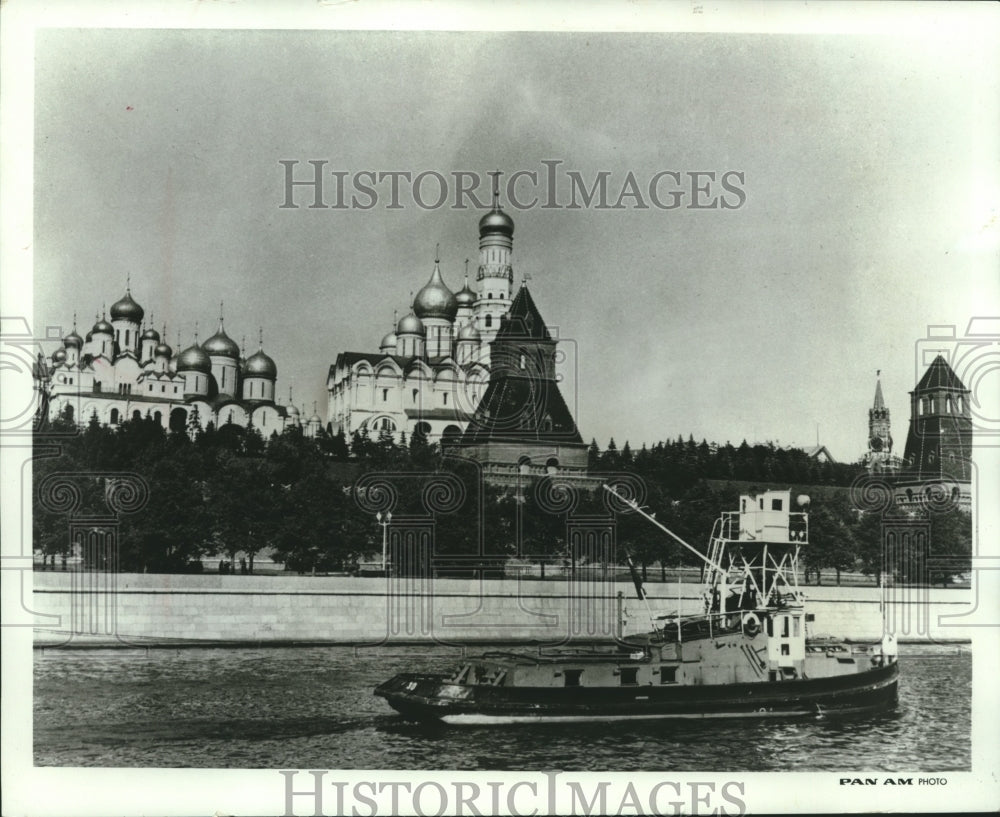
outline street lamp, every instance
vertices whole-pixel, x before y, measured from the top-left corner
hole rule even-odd
[[[387,528],[391,521],[392,516],[391,512],[387,512],[383,515],[381,512],[377,512],[376,516],[378,524],[380,524],[383,530],[382,545],[382,572],[387,575]]]

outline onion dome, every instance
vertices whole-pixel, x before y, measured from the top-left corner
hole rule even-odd
[[[143,332],[141,336],[141,340],[153,340],[159,343],[160,339],[160,335],[153,327],[149,327]]]
[[[417,294],[413,304],[413,310],[417,317],[443,319],[450,321],[454,320],[458,307],[456,297],[444,283],[440,271],[437,261],[431,277],[428,282]]]
[[[126,320],[137,324],[141,323],[145,313],[143,309],[132,297],[129,289],[127,288],[125,296],[121,299],[113,304],[110,311],[112,320]]]
[[[51,358],[53,363],[57,365],[65,361],[67,356],[64,348],[59,348],[53,353]]]
[[[412,334],[425,335],[425,330],[422,321],[412,312],[402,318],[397,325],[396,330],[397,335],[408,334]]]
[[[391,331],[382,338],[379,346],[380,350],[393,349],[395,348],[397,341],[397,336],[395,332]]]
[[[177,360],[177,371],[197,371],[205,373],[211,373],[211,361],[207,353],[202,347],[196,343],[182,351]]]
[[[208,354],[214,356],[223,356],[238,360],[240,356],[240,350],[238,346],[226,333],[221,322],[219,330],[212,336],[206,340],[202,346],[203,350]]]
[[[154,348],[154,357],[165,357],[169,358],[172,356],[173,352],[170,346],[166,342],[161,342]]]
[[[289,419],[293,419],[296,421],[298,421],[300,417],[300,412],[298,408],[293,404],[289,404],[285,409],[287,415]]]
[[[63,343],[66,348],[73,348],[80,349],[83,344],[83,340],[79,335],[74,328],[63,340]]]
[[[471,321],[460,329],[458,337],[458,341],[474,341],[479,342],[481,338],[480,334]]]
[[[107,322],[103,315],[94,325],[91,331],[93,335],[102,334],[114,335],[114,330],[111,324]]]
[[[277,376],[277,370],[274,362],[262,349],[247,359],[243,372],[246,377],[260,377],[271,380],[275,380]]]
[[[508,238],[512,237],[514,230],[514,224],[512,219],[504,212],[499,207],[498,203],[494,202],[494,207],[491,211],[482,217],[479,223],[479,233],[481,238],[491,234],[501,234],[507,236]]]
[[[476,295],[474,291],[470,289],[467,278],[464,285],[465,286],[455,295],[459,308],[466,307],[470,308],[474,306],[476,299]]]

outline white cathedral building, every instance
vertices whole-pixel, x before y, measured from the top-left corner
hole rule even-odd
[[[430,441],[459,441],[490,381],[490,346],[500,327],[501,318],[509,312],[513,296],[512,254],[514,222],[499,206],[499,192],[494,188],[492,210],[479,221],[479,260],[474,291],[469,285],[467,270],[464,287],[455,293],[444,282],[437,257],[429,280],[414,296],[410,310],[380,342],[378,352],[340,352],[327,377],[329,430],[335,434],[342,430],[349,439],[356,432],[367,430],[372,439],[387,431],[398,441],[404,432],[409,438],[419,427]]]
[[[217,429],[231,423],[245,428],[252,424],[266,438],[289,425],[301,425],[301,412],[290,402],[280,406],[275,397],[277,366],[263,350],[262,336],[258,351],[247,358],[226,332],[221,314],[218,331],[199,345],[196,331],[193,344],[182,351],[172,349],[155,327],[144,325],[145,311],[133,298],[128,284],[124,296],[110,307],[110,323],[104,313],[83,339],[77,332],[75,316],[73,329],[47,361],[41,358],[35,374],[51,419],[67,412],[83,427],[95,416],[100,423],[114,427],[123,422],[149,417],[169,430],[191,432],[212,422]],[[316,434],[321,424],[316,415],[304,426],[307,433]]]

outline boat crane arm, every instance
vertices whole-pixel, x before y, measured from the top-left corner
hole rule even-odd
[[[723,574],[727,573],[726,568],[720,564],[712,561],[695,548],[687,543],[654,518],[654,516],[644,511],[634,499],[628,499],[621,495],[612,487],[603,483],[603,489],[612,494],[666,533],[679,543],[697,556],[709,566]]]

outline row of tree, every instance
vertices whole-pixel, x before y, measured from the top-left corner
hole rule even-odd
[[[635,514],[614,506],[616,553],[571,553],[567,523],[609,514],[608,498],[590,490],[559,491],[542,481],[514,491],[483,484],[478,466],[443,452],[418,432],[403,444],[384,432],[375,439],[359,434],[349,449],[342,435],[307,438],[296,428],[264,440],[257,430],[230,425],[188,433],[166,432],[153,419],[131,420],[111,429],[93,420],[79,432],[70,418],[59,418],[37,434],[33,476],[35,489],[34,546],[51,565],[70,552],[69,523],[108,515],[108,493],[124,480],[141,481],[144,501],[118,516],[118,569],[125,571],[174,572],[194,569],[205,557],[225,555],[233,564],[242,553],[252,573],[255,555],[266,549],[273,559],[298,572],[350,570],[381,552],[383,532],[375,519],[378,512],[392,512],[396,534],[409,525],[421,530],[432,519],[435,561],[499,566],[512,557],[573,568],[580,559],[609,558],[621,562],[627,552],[639,565],[699,565],[699,559]],[[876,577],[882,568],[882,514],[858,512],[846,487],[858,474],[858,467],[816,463],[803,453],[769,446],[713,446],[678,440],[639,450],[589,447],[592,470],[633,474],[644,485],[646,505],[657,513],[657,520],[702,551],[719,511],[736,507],[742,487],[735,480],[775,482],[814,494],[810,515],[810,545],[803,551],[804,566],[813,572],[862,570]],[[969,515],[956,511],[930,515],[933,554],[967,558],[971,539]],[[71,483],[78,496],[70,509],[56,497],[61,483]]]

